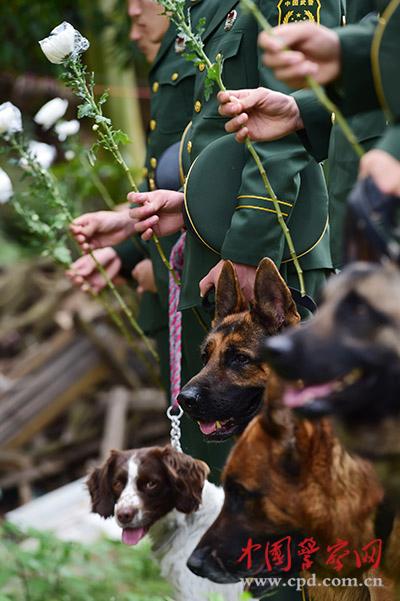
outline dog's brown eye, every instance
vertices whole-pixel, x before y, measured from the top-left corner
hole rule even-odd
[[[151,491],[156,489],[158,485],[158,482],[156,481],[152,481],[150,480],[146,482],[145,487],[146,490]]]
[[[119,494],[123,491],[124,487],[124,482],[121,481],[121,480],[118,480],[114,481],[112,486],[114,493]]]

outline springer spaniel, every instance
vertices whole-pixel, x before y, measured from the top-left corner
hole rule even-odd
[[[160,563],[162,575],[171,583],[175,592],[174,601],[208,601],[212,593],[219,593],[225,601],[238,601],[244,588],[241,583],[225,585],[216,584],[194,575],[186,566],[186,562],[203,535],[213,523],[222,508],[224,497],[223,489],[215,486],[207,481],[209,470],[207,464],[168,447],[154,447],[122,451],[113,450],[104,465],[93,470],[87,482],[92,502],[92,511],[106,518],[114,515],[117,523],[122,529],[122,541],[129,545],[136,545],[148,532],[151,538],[153,553]]]

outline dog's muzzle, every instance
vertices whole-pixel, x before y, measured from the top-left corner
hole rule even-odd
[[[219,584],[228,584],[238,582],[238,579],[234,576],[226,571],[222,563],[215,554],[210,547],[206,546],[207,547],[200,547],[194,550],[187,563],[187,567],[197,576],[208,579]]]

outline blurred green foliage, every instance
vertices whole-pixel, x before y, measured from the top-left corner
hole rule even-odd
[[[0,529],[0,601],[165,601],[169,599],[170,589],[167,583],[161,579],[158,568],[151,558],[148,544],[142,544],[135,548],[127,547],[120,543],[103,540],[91,545],[86,545],[60,541],[49,533],[30,531],[25,534],[13,525],[5,522]]]

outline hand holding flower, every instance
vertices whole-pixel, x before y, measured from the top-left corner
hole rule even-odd
[[[90,290],[97,294],[107,287],[107,282],[103,276],[98,270],[98,263],[102,266],[111,281],[115,281],[121,268],[121,261],[116,252],[113,248],[109,247],[96,250],[93,253],[93,257],[89,255],[82,256],[74,262],[66,273],[72,284],[84,291]]]
[[[145,241],[150,240],[154,234],[161,237],[167,236],[176,233],[184,226],[183,211],[183,203],[184,197],[183,193],[169,190],[158,190],[148,193],[130,193],[127,198],[130,202],[135,203],[140,206],[131,209],[130,216],[134,223],[135,230]]]
[[[135,225],[129,217],[129,209],[119,211],[101,211],[84,214],[76,219],[71,224],[70,229],[77,242],[85,253],[93,250],[117,244],[128,238],[130,236],[135,233]]]

